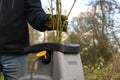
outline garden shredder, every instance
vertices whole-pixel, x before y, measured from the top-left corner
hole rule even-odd
[[[39,57],[36,61],[38,61],[37,68],[34,73],[34,74],[21,77],[19,80],[84,80],[84,75],[83,71],[82,64],[80,56],[80,45],[78,44],[67,44],[51,43],[39,43],[41,44],[32,45],[28,47],[25,48],[25,52],[30,53],[37,53],[38,58]]]

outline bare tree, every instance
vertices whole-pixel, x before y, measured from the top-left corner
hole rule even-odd
[[[71,26],[72,26],[74,30],[73,32],[69,34],[69,38],[68,40],[73,43],[80,43],[81,47],[81,50],[83,53],[88,55],[88,53],[90,58],[90,55],[93,62],[97,61],[97,58],[101,57],[105,59],[105,61],[107,61],[111,58],[113,53],[116,53],[119,45],[119,38],[117,36],[116,30],[114,29],[116,26],[116,21],[113,16],[116,14],[116,10],[119,10],[119,7],[116,1],[112,0],[111,1],[101,0],[95,0],[91,2],[90,5],[92,5],[92,9],[87,12],[83,13],[80,13],[80,15],[74,18],[73,19]],[[85,51],[87,48],[87,52]],[[88,62],[90,60],[89,58]],[[92,57],[95,56],[94,58]]]

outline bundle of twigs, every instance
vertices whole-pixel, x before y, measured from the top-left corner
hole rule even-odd
[[[55,40],[55,42],[60,43],[61,43],[62,37],[62,35],[61,35],[63,31],[62,20],[61,21],[62,17],[61,19],[62,15],[62,5],[61,0],[55,0],[57,1],[51,0],[50,3],[50,11],[53,16],[54,14],[53,15],[54,11],[54,8],[55,10],[55,12],[57,16],[56,21],[57,25],[57,29],[55,33],[55,30],[53,33]],[[68,18],[75,4],[76,0],[74,0],[73,5],[72,3],[72,8],[71,6],[69,13],[66,15]],[[53,6],[55,2],[56,7],[55,5],[55,8]],[[53,19],[53,25],[54,23],[55,19],[54,21]],[[53,27],[54,29],[54,26]]]

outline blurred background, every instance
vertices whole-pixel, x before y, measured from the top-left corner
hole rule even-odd
[[[68,23],[69,21],[68,27],[68,31],[62,33],[62,43],[65,44],[73,43],[80,44],[81,48],[80,49],[80,55],[82,60],[85,78],[85,80],[120,80],[120,0],[77,0],[68,18]],[[46,42],[54,42],[53,33],[52,31],[46,32],[39,32],[35,30],[30,27],[30,40],[31,45],[34,44]],[[65,15],[67,15],[74,1],[75,0],[62,0],[62,13]],[[43,9],[47,12],[45,13],[50,13],[49,9],[50,7],[50,1],[48,0],[41,0],[42,2]],[[29,57],[29,68],[27,69],[30,69],[32,63],[35,58],[35,56],[34,54],[30,54]]]

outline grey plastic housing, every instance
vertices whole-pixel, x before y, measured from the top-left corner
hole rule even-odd
[[[40,60],[38,61],[37,70],[36,70],[34,75],[33,76],[33,80],[84,80],[84,75],[82,63],[80,55],[80,51],[79,51],[80,46],[76,45],[71,46],[73,45],[71,44],[66,46],[62,45],[62,47],[60,46],[57,48],[61,47],[59,48],[63,50],[59,51],[60,50],[56,48],[55,51],[53,50],[55,46],[52,47],[51,60],[49,64],[46,64],[44,63]],[[19,79],[20,80],[30,80],[30,75],[26,75],[28,76],[25,76]],[[33,52],[35,47],[32,47],[31,46],[32,50],[28,48],[27,47],[27,51],[31,50],[32,51],[33,49]],[[74,48],[73,51],[73,54],[71,48],[73,47]],[[43,45],[45,46],[43,47],[49,47],[48,43],[47,46]],[[75,52],[74,50],[75,48],[76,50]],[[38,51],[38,49],[35,50]],[[55,45],[57,46],[56,43]],[[68,53],[71,52],[70,54]],[[49,49],[50,51],[50,48]],[[65,49],[62,49],[63,48]]]

